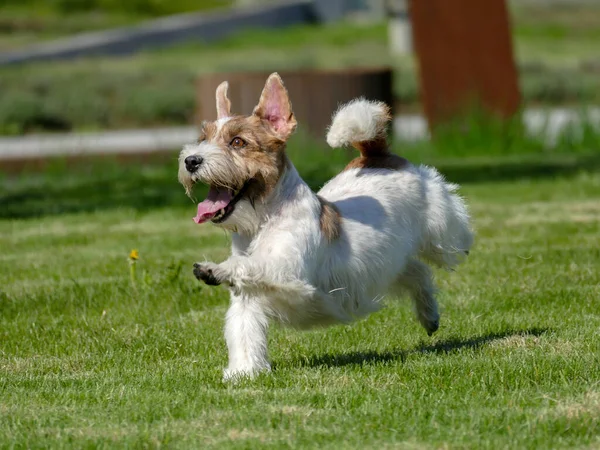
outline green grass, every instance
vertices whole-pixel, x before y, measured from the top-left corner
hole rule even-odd
[[[229,238],[214,227],[193,224],[194,207],[176,181],[175,152],[161,162],[139,166],[102,161],[71,166],[57,162],[40,174],[4,175],[0,181],[0,443],[7,448],[85,447],[188,448],[597,448],[600,444],[600,319],[597,301],[600,295],[600,159],[564,142],[552,153],[523,138],[514,141],[529,154],[516,154],[487,136],[488,155],[477,147],[486,143],[475,133],[465,135],[463,150],[449,138],[430,147],[403,145],[402,154],[437,166],[453,181],[459,181],[473,214],[477,237],[470,259],[454,273],[436,272],[443,312],[441,330],[430,339],[415,321],[408,301],[393,302],[383,311],[353,325],[301,333],[273,326],[269,339],[274,372],[234,387],[221,383],[221,369],[227,362],[222,330],[228,292],[199,284],[191,274],[191,263],[205,258],[220,261],[227,257]],[[300,141],[290,147],[290,155],[315,189],[348,160],[349,154],[309,148]],[[135,247],[140,253],[132,284],[128,253]]]

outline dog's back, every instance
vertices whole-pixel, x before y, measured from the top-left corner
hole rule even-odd
[[[403,158],[390,152],[387,142],[387,129],[391,116],[386,104],[359,99],[344,105],[335,113],[327,137],[327,142],[333,147],[352,145],[360,152],[360,156],[348,164],[344,171],[328,183],[319,193],[342,209],[342,217],[352,219],[352,214],[361,214],[366,217],[371,215],[371,221],[379,218],[380,227],[399,227],[403,229],[395,233],[400,239],[400,253],[414,253],[441,267],[450,268],[458,264],[469,251],[473,241],[467,208],[463,200],[457,193],[458,186],[447,182],[436,169],[426,166],[414,166]],[[387,222],[382,223],[381,215],[367,206],[375,201],[383,204]],[[348,205],[352,205],[353,211],[347,211]],[[398,204],[384,206],[391,201]]]

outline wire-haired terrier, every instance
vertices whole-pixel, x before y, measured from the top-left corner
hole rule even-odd
[[[389,151],[385,138],[391,112],[385,104],[359,99],[342,106],[334,115],[326,139],[331,147],[353,145],[361,154],[316,194],[304,182],[285,152],[286,142],[297,126],[287,91],[279,75],[274,72],[267,80],[258,104],[250,116],[231,115],[226,81],[216,89],[217,121],[204,123],[197,143],[185,146],[180,155],[179,179],[189,195],[196,181],[209,185],[208,197],[198,205],[195,223],[210,222],[232,232],[232,255],[222,263],[203,262],[194,264],[194,275],[208,285],[227,284],[231,293],[231,302],[226,316],[225,335],[229,353],[229,364],[223,377],[251,376],[270,368],[267,349],[267,328],[271,319],[299,328],[350,322],[380,309],[385,293],[401,290],[408,292],[414,301],[417,318],[430,336],[439,328],[439,316],[431,270],[424,260],[446,269],[457,265],[468,252],[473,240],[467,209],[454,184],[448,184],[434,168],[415,165]]]

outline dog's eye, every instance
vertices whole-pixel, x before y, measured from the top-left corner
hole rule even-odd
[[[246,144],[246,142],[242,139],[239,137],[234,137],[230,143],[230,146],[235,149],[239,149],[245,146]]]

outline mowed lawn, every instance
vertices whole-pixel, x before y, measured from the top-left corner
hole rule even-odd
[[[206,259],[220,261],[228,255],[228,237],[216,228],[193,224],[194,205],[141,210],[122,208],[0,221],[0,446],[10,448],[84,447],[251,448],[600,448],[600,173],[581,172],[567,176],[465,184],[461,191],[472,208],[477,239],[468,261],[454,273],[437,272],[443,316],[440,330],[430,339],[415,321],[409,301],[391,302],[388,308],[357,324],[307,332],[272,327],[269,346],[275,371],[232,387],[220,381],[227,355],[221,329],[228,301],[226,289],[201,286],[190,273],[193,261]],[[133,248],[140,250],[133,284],[128,255]]]

